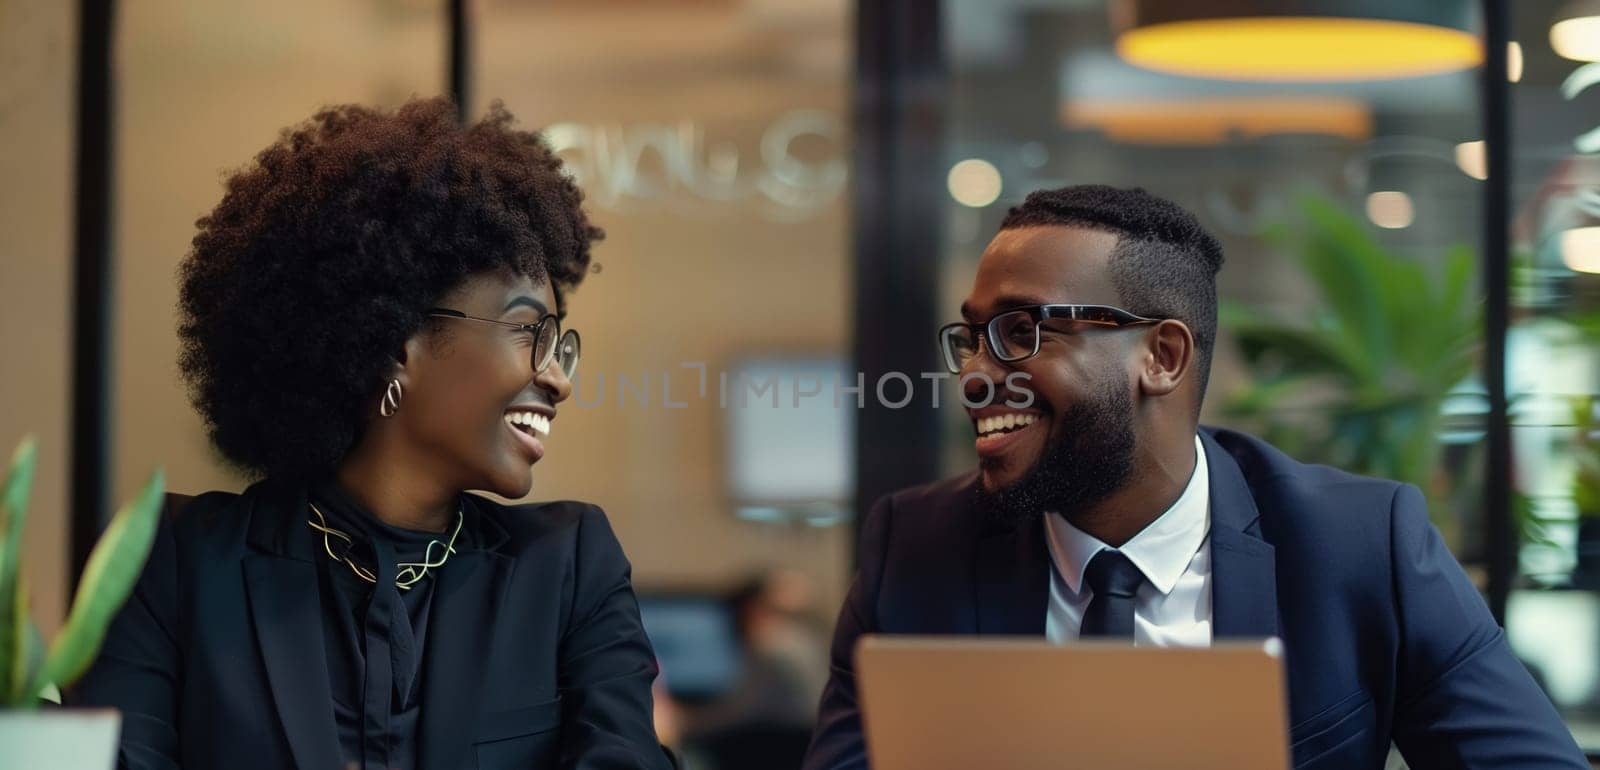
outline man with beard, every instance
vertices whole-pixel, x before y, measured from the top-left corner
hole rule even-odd
[[[1423,496],[1414,487],[1300,463],[1249,435],[1197,425],[1216,334],[1216,274],[1223,260],[1221,247],[1186,210],[1142,191],[1082,185],[1034,193],[1010,212],[984,253],[962,318],[939,332],[946,365],[960,376],[969,404],[985,401],[987,383],[1014,383],[970,412],[980,464],[975,473],[890,495],[873,506],[862,526],[857,577],[838,619],[828,684],[805,768],[812,770],[867,767],[852,656],[861,634],[1029,635],[1069,644],[1081,638],[1123,639],[1135,645],[1205,647],[1220,639],[1280,637],[1284,642],[1292,751],[1297,767],[1382,768],[1392,741],[1413,768],[1588,768],[1552,705],[1511,652],[1500,628],[1429,522]],[[1129,713],[1130,740],[1161,740]],[[1067,691],[1062,702],[1094,699],[1096,693]],[[973,730],[1005,730],[1003,718]],[[1071,745],[1062,745],[1063,766],[1070,766]]]

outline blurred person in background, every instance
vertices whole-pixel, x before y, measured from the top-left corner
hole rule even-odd
[[[580,207],[582,196],[542,138],[517,129],[498,103],[478,124],[458,125],[454,104],[436,99],[411,101],[392,113],[351,105],[329,108],[289,131],[228,180],[222,202],[203,220],[181,272],[181,367],[219,453],[258,481],[241,494],[214,492],[172,503],[132,598],[114,621],[97,662],[67,698],[75,705],[116,707],[124,713],[119,765],[124,768],[670,768],[652,727],[651,684],[657,669],[631,587],[629,565],[601,510],[576,502],[504,506],[469,489],[515,499],[527,495],[579,357],[578,334],[562,328],[566,298],[587,272],[591,244],[602,236]]]
[[[684,744],[687,757],[704,770],[792,770],[800,766],[815,720],[816,706],[828,676],[827,641],[819,621],[814,585],[804,573],[776,568],[749,578],[731,592],[726,603],[734,620],[743,659],[740,676],[729,692],[695,715],[692,729],[685,732]]]

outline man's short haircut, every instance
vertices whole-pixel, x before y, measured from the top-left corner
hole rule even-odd
[[[1121,189],[1103,185],[1078,185],[1033,192],[1018,206],[1011,208],[1001,226],[1001,230],[1039,226],[1077,226],[1113,233],[1119,237],[1109,263],[1113,282],[1125,309],[1143,316],[1175,319],[1187,324],[1195,338],[1199,395],[1203,400],[1216,338],[1217,320],[1216,275],[1225,259],[1220,244],[1190,212],[1172,202],[1139,189]]]

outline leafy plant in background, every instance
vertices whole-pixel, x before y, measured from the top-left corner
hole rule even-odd
[[[157,469],[132,503],[123,506],[115,515],[90,555],[65,624],[48,650],[29,615],[28,596],[20,568],[21,540],[37,457],[35,441],[25,438],[15,453],[4,481],[0,483],[0,708],[31,708],[38,704],[38,695],[50,686],[65,687],[80,678],[98,653],[112,618],[127,599],[145,563],[154,538],[163,499],[164,477]]]
[[[1593,516],[1600,514],[1600,437],[1597,433],[1596,414],[1600,407],[1594,396],[1585,395],[1573,398],[1571,407],[1573,424],[1576,430],[1572,450],[1572,458],[1575,466],[1572,488],[1573,500],[1580,515]]]
[[[1437,269],[1388,251],[1358,218],[1324,197],[1306,197],[1299,203],[1303,222],[1279,224],[1267,237],[1296,260],[1322,301],[1318,309],[1302,318],[1284,319],[1230,302],[1221,306],[1221,323],[1231,331],[1252,375],[1252,381],[1224,403],[1229,417],[1252,422],[1265,438],[1300,459],[1415,484],[1425,491],[1436,514],[1444,513],[1448,484],[1438,477],[1442,407],[1448,393],[1472,372],[1481,330],[1479,305],[1471,289],[1475,255],[1467,244],[1451,247]]]
[[[1530,387],[1525,381],[1520,392],[1513,381],[1509,397],[1514,427],[1528,428],[1534,433],[1524,451],[1542,452],[1546,464],[1531,480],[1538,493],[1512,490],[1512,508],[1524,546],[1536,546],[1557,557],[1553,559],[1522,553],[1521,573],[1545,584],[1600,589],[1600,397],[1574,386],[1559,372],[1539,372],[1555,380],[1541,378],[1541,387]],[[1590,352],[1600,347],[1600,310],[1563,307],[1555,310],[1529,302],[1529,306],[1545,312],[1526,326],[1525,335],[1536,335],[1548,346],[1546,355],[1577,355],[1574,362],[1587,370]],[[1567,475],[1565,488],[1544,486],[1548,469]],[[1535,287],[1513,280],[1513,290],[1522,289],[1535,296]],[[1566,560],[1573,555],[1576,559],[1569,572]],[[1568,303],[1576,299],[1569,295],[1561,298]],[[1576,543],[1570,538],[1576,525]],[[1513,261],[1513,277],[1518,275]]]
[[[1574,476],[1571,495],[1581,517],[1600,517],[1600,398],[1593,395],[1577,395],[1570,397],[1571,423],[1575,430],[1571,454],[1574,464]],[[1563,319],[1578,331],[1587,346],[1600,348],[1600,310],[1564,314]]]

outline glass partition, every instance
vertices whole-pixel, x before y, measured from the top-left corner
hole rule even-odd
[[[1555,0],[1513,3],[1512,210],[1495,214],[1508,218],[1512,241],[1512,314],[1507,336],[1507,382],[1512,430],[1514,498],[1517,521],[1519,574],[1508,602],[1506,628],[1515,649],[1566,716],[1585,749],[1600,749],[1600,510],[1600,278],[1600,133],[1600,63],[1600,49],[1584,24],[1600,26],[1600,17],[1585,17]]]

